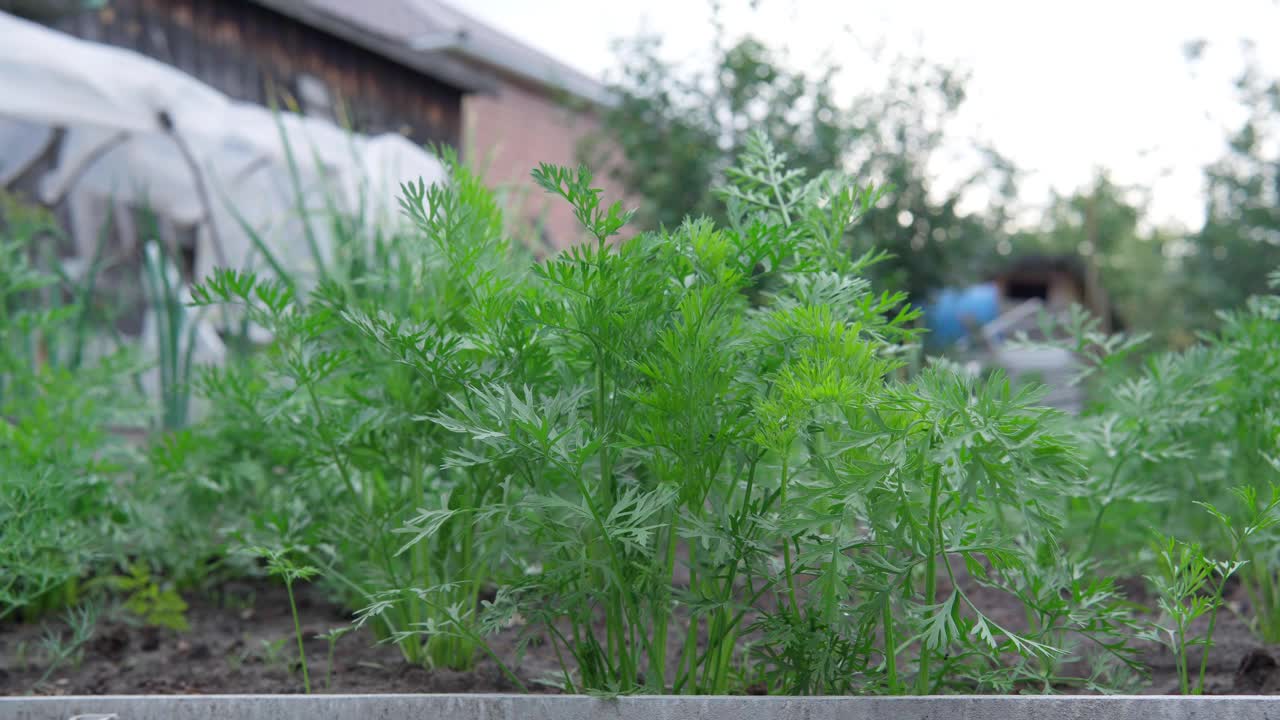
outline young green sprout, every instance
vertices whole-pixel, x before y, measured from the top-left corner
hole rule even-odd
[[[305,690],[307,694],[311,693],[308,666],[306,658],[299,616],[293,588],[296,582],[309,580],[320,572],[314,567],[295,563],[292,559],[293,550],[289,548],[270,548],[262,546],[254,546],[244,549],[246,553],[266,561],[268,573],[281,579],[286,587],[292,617]]]

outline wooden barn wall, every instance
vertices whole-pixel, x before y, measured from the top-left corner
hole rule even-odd
[[[296,95],[298,77],[305,74],[321,80],[339,108],[337,118],[363,133],[399,132],[419,143],[442,142],[458,147],[461,134],[461,91],[247,0],[113,0],[106,8],[62,18],[54,27],[84,39],[128,48],[176,67],[236,99],[266,105],[272,88]]]

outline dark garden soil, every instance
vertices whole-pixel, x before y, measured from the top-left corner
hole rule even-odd
[[[119,613],[105,613],[78,663],[68,663],[47,674],[39,647],[44,628],[40,625],[0,624],[0,695],[47,694],[81,695],[114,694],[303,693],[292,622],[284,589],[274,584],[239,582],[225,584],[204,596],[189,598],[188,632],[147,628]],[[491,659],[482,659],[473,672],[428,670],[404,662],[395,646],[377,643],[368,629],[350,633],[338,640],[332,669],[328,663],[328,642],[314,636],[349,624],[352,616],[328,601],[313,586],[301,586],[297,591],[313,691],[337,693],[455,693],[519,691]],[[1213,693],[1280,694],[1280,647],[1259,646],[1236,613],[1221,614],[1209,663],[1208,690]],[[557,666],[551,647],[530,646],[515,670],[532,692],[556,691],[538,680],[553,679]],[[1166,650],[1141,642],[1153,677],[1145,692],[1156,694],[1177,693],[1173,658]],[[506,658],[515,658],[515,631],[494,639],[494,651]],[[980,599],[997,621],[1001,621],[998,595]],[[1021,610],[1009,606],[1006,620],[1014,625]],[[1237,612],[1248,613],[1239,596],[1230,598]]]
[[[38,625],[0,625],[0,695],[45,694],[141,694],[300,693],[304,691],[292,618],[283,586],[266,582],[230,582],[201,597],[187,597],[189,630],[181,632],[144,626],[121,613],[104,614],[79,663],[58,668],[39,684],[47,666],[24,659],[40,655],[39,645],[44,629]],[[329,642],[314,636],[351,624],[352,616],[326,599],[314,586],[295,586],[313,692],[350,693],[451,693],[519,691],[489,659],[481,660],[473,672],[431,671],[404,662],[396,646],[378,643],[368,628],[349,633],[337,640],[332,669],[327,661]],[[520,674],[532,692],[547,689],[530,681],[549,672],[534,656],[522,663]],[[514,655],[514,637],[497,637],[494,650],[504,655]],[[45,624],[56,628],[55,618]]]

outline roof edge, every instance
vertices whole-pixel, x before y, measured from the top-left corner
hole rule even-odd
[[[293,0],[251,0],[257,4],[339,38],[466,92],[493,93],[497,91],[499,83],[492,74],[482,72],[464,63],[437,52],[418,52],[387,37],[378,43],[370,32],[359,30],[346,20]]]
[[[412,5],[442,31],[441,35],[450,36],[447,40],[440,36],[422,39],[427,45],[483,65],[507,75],[551,89],[560,91],[598,107],[614,107],[618,101],[607,85],[538,48],[458,7],[455,0],[416,0]],[[408,44],[412,49],[419,41],[410,39]]]
[[[618,106],[618,99],[604,84],[573,72],[559,73],[549,68],[527,67],[506,57],[500,50],[482,46],[476,43],[465,40],[447,49],[450,53],[460,56],[523,80],[554,90],[560,91],[598,107],[610,108]]]

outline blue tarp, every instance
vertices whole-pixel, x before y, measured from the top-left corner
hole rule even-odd
[[[924,319],[929,331],[927,342],[933,345],[948,345],[969,335],[971,327],[980,327],[996,319],[999,314],[999,291],[995,284],[987,283],[964,288],[949,288],[941,290],[934,302],[924,307]]]

